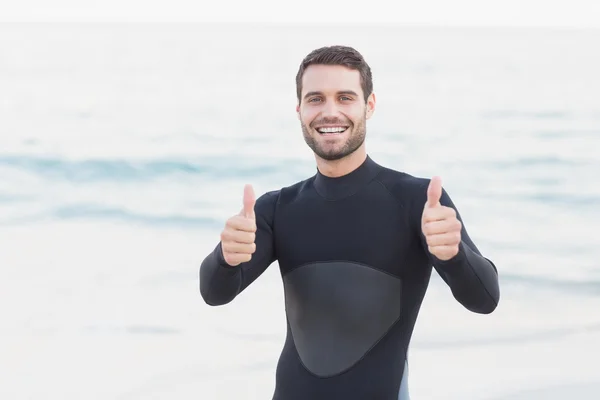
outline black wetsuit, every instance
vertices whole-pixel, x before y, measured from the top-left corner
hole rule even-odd
[[[232,268],[225,264],[219,244],[202,263],[200,269],[200,291],[207,304],[222,305],[231,301],[277,259],[283,279],[287,320],[287,336],[277,367],[274,400],[398,400],[405,369],[407,351],[416,319],[434,267],[450,288],[455,298],[467,309],[477,313],[491,313],[499,302],[499,287],[496,267],[481,255],[463,227],[459,254],[451,260],[441,262],[430,254],[420,228],[423,209],[426,202],[429,179],[419,178],[383,167],[367,157],[366,161],[352,173],[339,178],[326,177],[318,172],[311,178],[280,190],[267,193],[258,198],[255,207],[257,225],[256,250],[251,261]],[[455,208],[445,189],[440,203]]]

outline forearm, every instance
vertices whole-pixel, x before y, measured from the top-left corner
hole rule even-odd
[[[213,306],[223,305],[229,303],[261,275],[276,258],[274,249],[273,234],[273,222],[274,208],[278,192],[270,192],[258,198],[255,206],[257,227],[255,240],[256,250],[249,261],[235,266],[229,266],[224,258],[220,242],[201,264],[199,273],[200,283],[200,293],[206,303]]]
[[[199,274],[201,296],[207,304],[215,306],[229,303],[238,295],[242,286],[242,269],[238,267],[234,267],[228,266],[223,257],[220,242],[214,250],[205,258],[201,264]]]
[[[487,314],[493,312],[497,306],[499,301],[499,283],[497,270],[493,263],[481,255],[478,251],[473,249],[464,240],[460,243],[458,254],[450,260],[444,261],[438,259],[432,256],[434,266],[445,279],[457,301],[469,310],[478,313]]]

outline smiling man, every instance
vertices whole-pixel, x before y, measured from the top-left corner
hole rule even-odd
[[[287,336],[277,367],[274,400],[397,400],[408,400],[407,371],[407,353],[415,323],[433,268],[448,285],[455,299],[473,313],[488,314],[496,309],[499,299],[499,287],[496,267],[490,260],[482,256],[468,234],[459,213],[438,178],[426,179],[390,169],[376,163],[365,151],[366,121],[372,117],[376,103],[370,67],[355,49],[343,46],[332,46],[314,50],[301,63],[296,79],[298,104],[296,109],[305,141],[315,154],[317,170],[313,177],[255,198],[251,184],[244,187],[243,208],[226,222],[220,241],[200,265],[200,292],[206,303],[213,306],[229,303],[263,273],[274,261],[278,262],[284,286],[287,321]]]

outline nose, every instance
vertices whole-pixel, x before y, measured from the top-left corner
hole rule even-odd
[[[337,107],[336,102],[332,101],[327,101],[323,106],[321,112],[322,116],[326,117],[335,116],[339,115],[339,111]]]

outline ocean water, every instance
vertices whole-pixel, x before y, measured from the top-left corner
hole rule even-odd
[[[453,299],[448,289],[435,274],[417,323],[410,352],[410,390],[414,399],[518,400],[599,399],[600,370],[594,356],[600,349],[600,249],[596,227],[600,224],[600,31],[533,29],[430,28],[197,25],[2,25],[0,30],[0,399],[119,399],[269,399],[272,393],[276,363],[285,337],[282,288],[276,263],[229,306],[212,308],[204,304],[198,292],[198,266],[213,248],[226,218],[240,209],[244,183],[252,183],[257,194],[285,186],[315,174],[314,158],[303,141],[295,113],[295,74],[301,58],[314,48],[330,44],[351,44],[364,54],[373,69],[378,107],[368,126],[368,152],[379,163],[420,176],[440,175],[480,250],[499,266],[502,302],[495,313],[485,316],[469,313]]]

